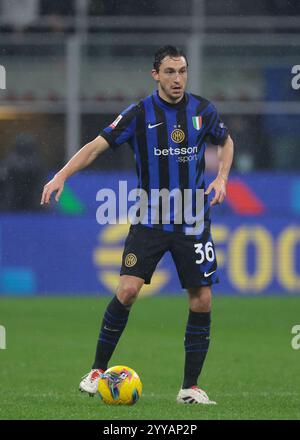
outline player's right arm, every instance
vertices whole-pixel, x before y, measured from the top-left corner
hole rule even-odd
[[[80,149],[60,171],[56,174],[52,180],[45,185],[41,200],[41,204],[49,203],[53,192],[56,192],[55,200],[58,202],[64,187],[64,183],[68,177],[91,164],[95,158],[109,147],[114,149],[126,142],[132,137],[135,131],[136,123],[136,117],[139,110],[139,105],[132,104],[119,115],[115,121],[103,130],[101,131],[100,135]]]
[[[92,163],[98,155],[105,151],[109,147],[109,143],[101,136],[97,136],[96,138],[82,147],[69,161],[54,177],[54,178],[45,185],[43,191],[41,201],[41,205],[50,203],[51,195],[56,192],[55,200],[58,202],[64,187],[64,184],[67,179],[78,171],[86,167]]]

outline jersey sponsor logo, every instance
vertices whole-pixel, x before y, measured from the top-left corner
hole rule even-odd
[[[137,262],[137,258],[135,254],[131,253],[130,253],[126,256],[125,261],[125,266],[128,267],[133,267]]]
[[[193,125],[196,130],[200,130],[202,126],[202,116],[196,116],[192,117],[192,119]]]
[[[115,128],[123,117],[123,115],[119,115],[115,120],[115,121],[112,122],[109,127],[113,129]]]
[[[198,147],[196,146],[192,147],[191,147],[173,148],[174,147],[164,148],[154,147],[154,155],[158,156],[163,155],[163,156],[172,155],[170,156],[177,155],[196,154],[198,150]]]
[[[185,133],[180,129],[176,128],[176,129],[172,131],[171,136],[172,141],[176,143],[182,143],[185,138]]]
[[[153,124],[153,126],[150,122],[148,125],[148,129],[151,129],[163,124],[165,122],[159,122],[161,123]]]
[[[206,278],[208,277],[217,271],[215,269],[214,271],[207,273],[205,271],[204,276]]]

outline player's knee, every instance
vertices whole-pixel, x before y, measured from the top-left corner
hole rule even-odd
[[[118,296],[119,301],[125,305],[131,305],[136,299],[138,295],[139,291],[139,290],[136,286],[128,284],[129,285],[120,286],[117,293],[117,298]]]
[[[201,299],[191,302],[190,303],[190,309],[195,312],[210,312],[211,310],[211,301],[208,299],[201,298]]]
[[[211,310],[211,290],[209,287],[203,286],[204,287],[193,289],[189,289],[189,298],[190,308],[192,311],[199,312],[207,312]]]
[[[204,297],[199,299],[198,306],[199,310],[205,312],[209,312],[211,309],[211,298],[210,296],[206,296]]]

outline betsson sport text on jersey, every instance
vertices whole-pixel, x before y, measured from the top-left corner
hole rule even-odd
[[[197,157],[198,147],[196,146],[192,147],[180,147],[182,148],[176,147],[177,148],[170,147],[166,148],[160,147],[154,147],[154,155],[157,156],[179,156],[177,159],[178,162],[185,162],[193,160],[197,160]],[[186,155],[190,155],[191,156],[186,156]]]

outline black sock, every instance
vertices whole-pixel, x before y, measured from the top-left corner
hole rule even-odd
[[[184,346],[185,344],[185,358],[184,379],[182,388],[189,388],[192,386],[197,385],[198,378],[201,372],[209,346],[210,326],[210,312],[194,312],[190,310],[186,329]]]
[[[118,300],[117,296],[115,296],[108,305],[104,315],[100,332],[96,350],[95,360],[92,368],[106,370],[108,363],[125,328],[128,319],[130,308],[125,306]]]

